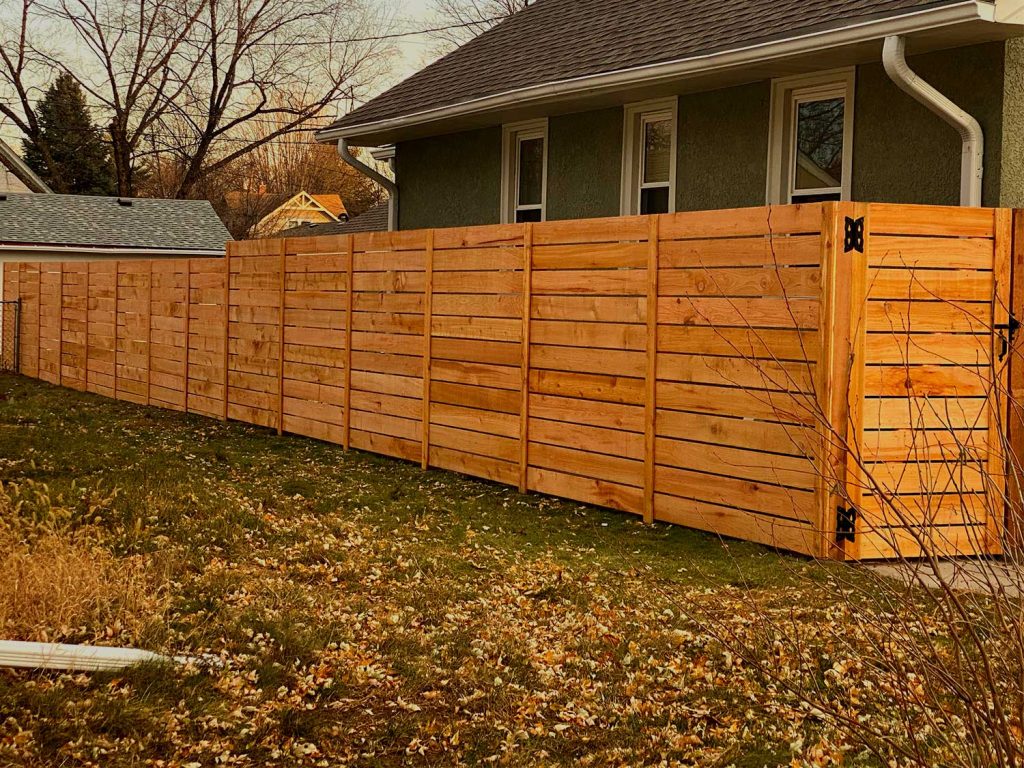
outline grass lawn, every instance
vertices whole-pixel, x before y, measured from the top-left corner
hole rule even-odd
[[[27,574],[19,584],[0,580],[0,637],[125,644],[176,654],[212,653],[220,666],[148,666],[117,674],[68,675],[0,670],[0,765],[104,766],[552,764],[750,766],[865,762],[809,710],[721,646],[702,619],[741,623],[748,610],[777,609],[814,635],[816,622],[831,620],[832,595],[851,575],[850,568],[816,564],[751,545],[664,525],[647,527],[629,516],[535,495],[523,496],[508,488],[304,439],[80,394],[14,376],[0,377],[0,518],[9,534],[6,571]],[[823,638],[807,663],[829,669],[838,650]],[[49,596],[26,595],[24,583],[33,579]],[[855,695],[851,684],[836,695]]]

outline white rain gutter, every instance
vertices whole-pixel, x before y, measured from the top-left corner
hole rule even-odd
[[[389,193],[389,230],[394,230],[396,226],[399,197],[398,185],[373,168],[361,161],[352,154],[346,138],[339,138],[337,144],[337,151],[343,161],[358,172],[374,181],[384,188]]]
[[[11,261],[11,257],[32,261],[46,260],[46,256],[75,257],[89,259],[98,257],[124,259],[175,258],[208,257],[223,258],[225,250],[165,249],[125,248],[30,244],[0,244],[0,260]]]
[[[984,136],[982,128],[977,120],[911,70],[905,56],[905,38],[896,35],[886,37],[883,48],[883,64],[886,72],[898,87],[929,109],[957,130],[962,142],[960,204],[964,206],[979,207],[982,203],[982,185],[984,170]]]
[[[129,648],[14,641],[0,641],[0,667],[72,671],[95,671],[118,670],[144,663],[185,663],[204,660],[187,657],[170,657],[148,651]]]
[[[316,140],[325,143],[461,117],[471,114],[544,103],[572,96],[586,95],[630,87],[650,86],[717,71],[737,68],[770,60],[832,49],[843,46],[876,41],[887,36],[917,32],[972,22],[997,22],[995,6],[982,0],[966,0],[961,2],[880,19],[871,19],[830,30],[814,32],[774,41],[652,65],[546,83],[390,118],[349,126],[324,129],[315,135]],[[1011,18],[1004,13],[999,20]]]

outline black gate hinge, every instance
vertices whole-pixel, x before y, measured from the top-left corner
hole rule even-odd
[[[851,251],[856,251],[860,253],[864,253],[864,231],[865,221],[864,217],[855,218],[845,217],[845,226],[844,253],[848,253]]]
[[[1009,347],[1013,342],[1015,333],[1020,329],[1021,325],[1020,321],[1010,313],[1008,323],[995,325],[995,329],[998,331],[1001,344],[1001,350],[998,358],[1000,362],[1004,360],[1009,351]],[[1007,332],[1004,335],[1003,331]]]
[[[846,541],[851,542],[855,541],[857,513],[856,508],[852,506],[848,507],[839,506],[837,509],[836,528],[836,541],[840,543]]]

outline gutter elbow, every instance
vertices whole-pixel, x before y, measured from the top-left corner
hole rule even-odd
[[[961,108],[918,75],[910,68],[905,55],[905,40],[901,35],[885,37],[882,58],[883,66],[890,79],[902,90],[940,117],[958,132],[962,143],[961,184],[961,206],[980,206],[982,201],[982,191],[984,143],[984,135],[980,123],[971,115]]]
[[[340,138],[337,143],[337,151],[343,161],[358,172],[380,185],[389,193],[389,229],[394,230],[397,217],[399,191],[396,183],[354,156],[351,151],[346,138]]]

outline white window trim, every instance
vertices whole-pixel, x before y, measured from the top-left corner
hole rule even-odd
[[[672,123],[670,157],[669,186],[669,213],[676,212],[676,183],[678,124],[678,98],[670,98],[627,104],[624,108],[624,121],[620,205],[620,215],[634,215],[639,213],[642,185],[641,150],[642,132],[637,132],[637,125],[642,124],[647,117],[669,115]]]
[[[503,125],[502,148],[501,223],[515,223],[515,212],[521,208],[517,206],[518,194],[518,144],[522,139],[543,138],[543,157],[541,203],[539,207],[542,221],[546,220],[547,185],[548,175],[548,118],[527,121]],[[536,209],[538,206],[522,206],[521,210]]]
[[[843,176],[840,194],[842,200],[851,200],[853,168],[854,113],[856,84],[856,69],[852,67],[811,74],[772,80],[766,201],[770,204],[788,203],[792,192],[795,167],[790,160],[796,139],[794,130],[796,105],[801,101],[841,96],[845,99],[844,112]],[[830,188],[821,190],[801,190],[802,195],[835,191]]]

